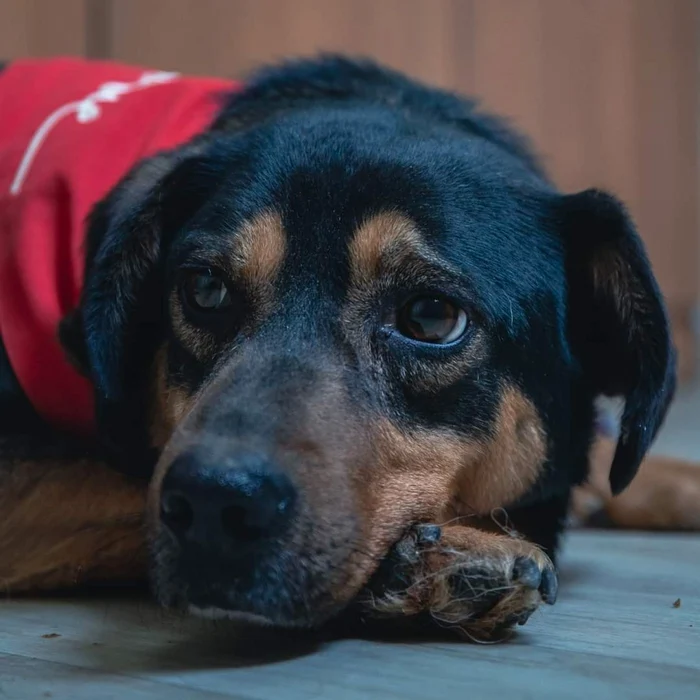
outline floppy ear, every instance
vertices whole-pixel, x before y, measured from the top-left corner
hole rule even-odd
[[[185,225],[203,201],[205,173],[193,188],[186,191],[189,197],[182,196],[183,180],[189,180],[202,154],[202,146],[192,145],[177,150],[160,154],[138,165],[93,211],[88,222],[85,279],[80,305],[61,325],[60,337],[69,357],[94,384],[96,417],[102,436],[119,452],[123,452],[130,460],[138,448],[148,449],[146,422],[148,379],[156,343],[164,315],[164,252],[175,227]]]
[[[617,494],[630,483],[664,418],[675,388],[675,358],[665,306],[642,243],[622,204],[612,196],[596,189],[562,197],[569,290],[569,332],[574,351],[583,368],[585,378],[595,394],[624,397],[625,403],[619,438],[610,474],[612,493]]]

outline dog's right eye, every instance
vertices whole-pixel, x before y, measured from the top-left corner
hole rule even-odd
[[[222,276],[211,270],[193,270],[186,275],[182,285],[182,290],[185,301],[192,309],[199,311],[216,311],[225,309],[231,306],[231,295],[227,285]]]
[[[415,298],[401,308],[397,314],[396,325],[397,330],[404,336],[417,342],[430,344],[447,345],[455,342],[464,336],[469,326],[469,322],[466,312],[452,301],[442,297],[425,296]]]

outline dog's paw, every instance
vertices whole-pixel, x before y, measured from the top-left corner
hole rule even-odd
[[[556,572],[548,556],[536,546],[518,538],[489,533],[461,526],[420,525],[412,529],[393,549],[376,578],[372,594],[367,603],[375,614],[394,616],[428,615],[439,624],[454,628],[471,638],[479,640],[497,639],[517,624],[524,624],[541,603],[553,604],[556,599],[558,583]]]

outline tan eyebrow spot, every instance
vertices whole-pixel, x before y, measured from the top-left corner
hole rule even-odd
[[[369,284],[378,277],[382,266],[392,266],[412,254],[418,254],[422,257],[432,257],[427,252],[427,248],[415,224],[405,216],[397,212],[383,212],[368,219],[358,227],[349,246],[351,277],[352,284],[359,287]]]
[[[239,228],[233,244],[232,255],[232,260],[237,272],[245,282],[254,288],[258,289],[272,286],[284,260],[287,245],[286,234],[279,214],[272,212],[264,212],[247,221]]]
[[[264,212],[244,222],[230,237],[225,250],[209,253],[217,265],[228,272],[247,291],[252,305],[251,318],[253,323],[259,323],[272,312],[275,304],[275,282],[285,257],[287,245],[286,235],[280,215],[274,212]],[[200,327],[194,326],[185,319],[177,290],[173,289],[170,299],[170,308],[173,330],[181,342],[200,360],[211,359],[217,350],[217,341],[211,333]]]

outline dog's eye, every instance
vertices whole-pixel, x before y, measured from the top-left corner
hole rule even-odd
[[[204,311],[214,311],[226,308],[231,305],[231,296],[224,280],[211,270],[193,271],[184,279],[183,290],[186,301],[193,309]]]
[[[463,336],[468,326],[468,318],[465,311],[447,299],[436,297],[419,297],[404,305],[399,311],[396,321],[396,328],[403,335],[416,341],[437,344],[446,344],[454,342]]]

